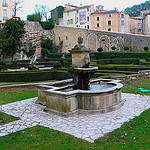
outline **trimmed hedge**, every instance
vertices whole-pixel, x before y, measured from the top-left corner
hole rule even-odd
[[[48,56],[48,58],[61,58],[62,56],[62,54],[60,53],[49,53]]]
[[[148,62],[145,60],[140,60],[139,65],[150,65],[150,62]]]
[[[139,64],[139,59],[102,59],[100,60],[93,60],[93,62],[97,62],[97,64]]]
[[[27,82],[38,81],[55,80],[62,80],[72,78],[72,75],[66,71],[51,70],[41,71],[37,70],[39,71],[33,71],[17,72],[1,72],[0,75],[0,82]]]
[[[91,54],[93,58],[93,54],[94,55],[96,59],[106,59],[111,58],[112,54],[114,57],[115,58],[150,58],[150,52],[91,52],[90,55],[91,57]]]

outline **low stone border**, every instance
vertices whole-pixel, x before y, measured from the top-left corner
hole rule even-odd
[[[111,76],[111,79],[113,79],[125,81],[135,80],[142,79],[146,79],[150,78],[150,70],[142,70],[138,72],[138,74],[124,75],[115,76]]]

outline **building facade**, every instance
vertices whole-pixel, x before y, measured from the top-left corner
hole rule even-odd
[[[142,11],[141,14],[141,15],[143,19],[143,34],[146,35],[150,35],[150,10],[144,10],[146,11]]]
[[[135,34],[142,34],[143,31],[142,30],[143,25],[142,21],[143,21],[142,17],[130,17],[130,33]]]
[[[11,18],[12,18],[12,4],[11,0],[0,0],[0,22],[2,22],[2,23]]]
[[[129,14],[121,12],[117,12],[119,11],[115,9],[116,10],[105,11],[107,10],[99,10],[97,8],[95,12],[91,14],[92,22],[92,29],[102,30],[107,31],[120,32],[124,33],[128,33],[130,32],[129,21]]]
[[[64,26],[75,27],[83,28],[87,29],[91,29],[91,13],[95,12],[94,11],[94,5],[89,5],[77,7],[78,6],[73,6],[69,4],[66,4],[65,7],[63,14],[63,24]]]

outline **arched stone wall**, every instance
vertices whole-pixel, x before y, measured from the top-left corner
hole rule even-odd
[[[86,45],[87,41],[86,35],[82,32],[80,32],[76,34],[76,45],[78,42],[78,38],[80,35],[83,39],[83,43],[84,45],[88,46]]]
[[[102,35],[99,40],[99,47],[102,47],[103,49],[103,51],[110,51],[110,38],[106,35]]]
[[[87,38],[87,47],[94,51],[97,51],[97,35],[96,35],[92,33],[90,33]]]

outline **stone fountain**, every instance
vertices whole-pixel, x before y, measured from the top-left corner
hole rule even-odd
[[[98,68],[99,67],[91,67],[90,64],[90,60],[89,53],[92,51],[88,49],[82,44],[82,39],[80,36],[78,39],[78,44],[74,46],[75,47],[71,50],[68,51],[72,54],[72,68],[69,68],[69,72],[73,73],[73,81],[72,79],[54,82],[47,83],[43,85],[39,85],[38,88],[38,100],[35,102],[46,106],[44,110],[45,110],[61,114],[66,116],[70,115],[74,113],[103,113],[111,111],[116,109],[122,106],[123,102],[121,98],[121,90],[123,85],[114,81],[115,80],[108,79],[104,79],[90,80],[91,77]]]

